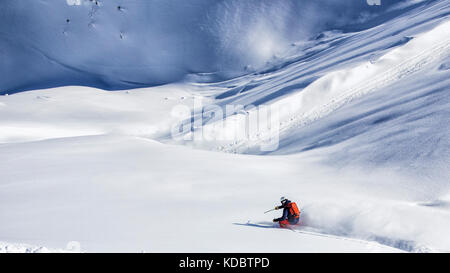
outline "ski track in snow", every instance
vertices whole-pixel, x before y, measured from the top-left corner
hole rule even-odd
[[[401,252],[422,253],[428,253],[437,252],[438,250],[419,244],[413,241],[397,239],[379,236],[370,236],[365,239],[358,238],[343,234],[341,235],[330,233],[325,230],[320,229],[302,225],[286,228],[281,228],[276,224],[265,222],[256,223],[249,221],[245,224],[237,224],[240,225],[246,225],[250,227],[259,228],[270,228],[282,231],[287,230],[304,235],[311,236],[315,236],[324,238],[328,238],[333,240],[337,240],[360,244],[365,246],[368,250],[372,247],[382,245],[396,249]]]
[[[304,228],[296,228],[290,229],[295,232],[308,235],[317,236],[347,241],[356,242],[363,244],[379,244],[398,249],[401,251],[417,253],[429,253],[438,251],[429,247],[421,245],[413,241],[404,240],[398,239],[394,239],[386,237],[378,236],[369,236],[366,240],[355,238],[349,236],[341,235],[341,236],[328,233],[325,231],[318,229],[310,228],[306,227]]]

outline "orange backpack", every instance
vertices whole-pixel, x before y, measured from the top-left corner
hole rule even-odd
[[[300,216],[300,212],[298,208],[298,207],[295,202],[292,202],[287,205],[287,206],[289,209],[291,215],[296,218]]]

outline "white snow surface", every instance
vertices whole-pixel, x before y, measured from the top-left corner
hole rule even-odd
[[[14,244],[4,242],[0,242],[0,253],[80,253],[80,249],[76,248],[77,249],[70,248],[76,245],[78,248],[78,243],[76,242],[69,242],[68,244],[68,248],[66,249],[49,249],[45,247],[40,246],[27,245],[29,244],[13,243]]]
[[[264,45],[257,54],[268,54],[262,63],[246,56],[259,67],[241,76],[218,82],[216,73],[191,73],[183,80],[155,87],[110,92],[90,87],[70,86],[33,90],[0,97],[0,252],[276,252],[450,252],[450,1],[407,1],[389,8],[395,13],[380,15],[380,22],[360,30],[325,30],[312,39],[303,38],[280,51],[266,48],[268,41],[253,40]],[[275,151],[260,151],[262,131],[230,141],[175,140],[170,135],[178,121],[191,122],[177,113],[186,108],[196,116],[209,114],[196,111],[195,103],[200,100],[205,105],[268,105],[283,109],[279,117],[279,145]],[[298,203],[302,212],[300,229],[278,229],[271,221],[281,212],[262,213],[276,205],[279,197],[285,195]],[[229,124],[238,124],[252,114],[252,109],[224,117]],[[239,133],[238,127],[229,126],[213,131],[216,137]],[[66,2],[74,9],[87,3],[81,0]],[[236,33],[226,28],[229,41],[234,41]],[[180,134],[188,137],[199,132],[197,128]],[[249,50],[241,45],[238,50]]]

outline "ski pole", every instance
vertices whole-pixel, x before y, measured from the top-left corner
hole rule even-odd
[[[269,210],[264,212],[264,214],[270,212],[270,211],[274,211],[276,209],[271,209]]]

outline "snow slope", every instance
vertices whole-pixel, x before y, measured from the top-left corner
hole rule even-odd
[[[99,1],[99,6],[87,1],[32,1],[31,7],[44,10],[41,15],[30,11],[23,0],[18,0],[1,10],[3,20],[17,20],[16,14],[32,13],[28,23],[16,24],[17,29],[0,24],[0,53],[3,57],[0,68],[3,93],[72,84],[118,89],[171,82],[161,86],[111,92],[89,87],[70,86],[21,92],[0,97],[0,239],[0,251],[33,252],[43,246],[53,251],[72,250],[67,244],[79,243],[82,251],[213,252],[411,252],[450,251],[450,170],[450,95],[450,46],[450,1],[418,1],[388,2],[380,7],[369,7],[364,3],[353,8],[336,1],[318,3],[337,9],[319,22],[304,17],[299,21],[290,21],[298,11],[294,1],[284,1],[276,8],[267,1],[218,1],[206,6],[204,1],[180,2],[130,1],[127,7],[120,1]],[[235,127],[254,113],[251,107],[225,114],[226,127],[213,130],[213,141],[202,138],[202,129],[217,128],[208,118],[192,126],[191,121],[212,114],[211,108],[198,109],[199,100],[206,107],[216,105],[270,106],[282,109],[276,126],[280,131],[276,150],[262,151],[260,147],[271,134],[259,129],[252,135],[242,136],[242,127]],[[302,228],[293,231],[274,228],[270,220],[280,213],[261,213],[274,206],[281,195],[286,195],[299,203],[302,210]],[[118,30],[125,45],[104,46]],[[186,139],[172,139],[173,129],[182,124],[189,130],[178,133]],[[149,27],[142,36],[143,22],[165,22],[169,24]],[[31,35],[33,22],[49,31]],[[114,14],[128,13],[134,18],[121,21]],[[27,67],[37,73],[27,74],[16,67]],[[220,140],[223,135],[238,135],[231,140]],[[145,47],[152,39],[158,41],[149,49]],[[178,38],[187,46],[180,51]],[[267,20],[257,20],[261,14],[267,15]],[[188,28],[178,34],[180,24]],[[319,6],[311,4],[310,12]],[[151,67],[159,67],[155,74]]]
[[[227,79],[263,68],[267,62],[271,62],[273,55],[282,53],[292,43],[307,38],[331,27],[350,30],[369,27],[378,23],[375,15],[393,16],[408,8],[392,10],[397,4],[397,0],[384,0],[382,6],[370,6],[363,0],[340,1],[334,0],[281,0],[276,2],[269,0],[169,0],[94,0],[37,0],[2,1],[0,12],[0,74],[4,76],[0,82],[0,93],[10,93],[20,91],[70,85],[85,85],[114,90],[141,87],[173,82],[193,73],[214,73],[213,79]]]
[[[258,115],[258,108],[251,108],[247,111],[232,112],[224,127],[205,119],[204,132],[215,128],[217,139],[226,141],[211,142],[201,138],[195,141],[196,146],[222,151],[257,154],[289,154],[313,150],[316,152],[329,147],[324,153],[327,163],[340,165],[366,163],[376,166],[381,165],[405,169],[411,175],[419,175],[428,180],[438,179],[440,184],[445,187],[450,175],[448,168],[450,160],[448,99],[450,47],[450,25],[447,19],[450,7],[446,0],[430,4],[426,9],[420,8],[373,28],[361,32],[346,34],[326,33],[326,39],[311,42],[301,53],[307,56],[274,71],[251,75],[224,82],[211,84],[195,84],[199,93],[215,97],[218,105],[230,104],[248,106],[269,105],[278,111],[279,123],[275,124],[279,130],[274,130],[275,135],[259,130],[251,132],[242,126],[245,121]],[[266,151],[261,150],[261,143],[270,138],[279,138],[280,142],[276,150]],[[208,112],[197,115],[208,116]]]
[[[395,251],[379,244],[357,240],[346,240],[294,233],[289,230],[258,228],[240,225],[250,220],[255,222],[266,221],[272,217],[262,213],[266,208],[276,204],[277,197],[284,191],[276,181],[282,181],[285,186],[297,185],[298,181],[305,181],[302,188],[290,193],[299,198],[304,207],[318,203],[313,199],[327,200],[323,185],[318,185],[319,178],[325,183],[325,178],[316,177],[313,182],[309,176],[315,176],[315,171],[305,173],[306,164],[300,169],[295,166],[299,161],[284,159],[274,161],[268,158],[195,151],[184,147],[163,145],[143,138],[111,136],[87,136],[22,143],[6,144],[1,145],[1,161],[9,163],[1,165],[2,181],[1,199],[2,204],[0,233],[3,239],[62,249],[70,240],[79,242],[83,251],[126,251],[167,252],[230,251],[243,252],[252,251],[273,252],[296,251]],[[348,199],[349,205],[357,200]],[[265,189],[259,191],[255,197],[255,189]],[[364,197],[360,196],[356,199],[362,202]],[[305,215],[316,213],[313,209]],[[26,165],[29,171],[21,171]],[[350,218],[347,224],[353,224]]]
[[[0,144],[2,182],[0,194],[2,224],[0,228],[1,240],[62,248],[70,241],[80,242],[83,251],[262,251],[270,252],[297,251],[342,251],[359,252],[396,250],[381,246],[380,243],[408,251],[428,251],[447,250],[448,243],[445,238],[448,228],[448,198],[429,199],[428,193],[420,190],[421,185],[416,181],[397,175],[391,170],[372,171],[367,175],[368,170],[351,168],[338,170],[315,164],[310,156],[261,157],[196,151],[185,147],[159,144],[146,138],[122,134],[105,133],[95,136],[79,136]],[[270,229],[242,225],[250,221],[254,223],[266,222],[279,213],[265,215],[261,212],[275,204],[278,197],[286,193],[288,187],[289,193],[301,203],[306,231],[333,235],[329,237],[306,234],[296,234],[289,230]],[[24,105],[37,105],[36,95],[57,90],[27,92],[2,98],[5,106],[19,94]],[[102,101],[108,101],[119,93],[99,92],[96,96],[103,97]],[[60,107],[47,117],[62,116],[69,109]],[[71,96],[61,96],[58,103],[74,105]],[[141,90],[128,91],[127,97],[140,97]],[[101,127],[102,123],[92,118],[84,117]],[[87,124],[84,120],[78,118],[79,126]],[[109,114],[114,115],[114,107]],[[280,245],[279,240],[287,241]]]
[[[149,89],[134,89],[131,96],[129,91],[121,91],[109,93],[103,90],[84,87],[65,87],[29,93],[19,93],[12,96],[2,96],[0,107],[1,116],[0,131],[0,143],[31,141],[53,138],[90,135],[113,134],[130,134],[148,137],[155,137],[170,130],[170,124],[178,120],[176,116],[170,115],[170,109],[182,105],[191,106],[195,97],[189,91],[189,89],[177,84],[173,84]]]

